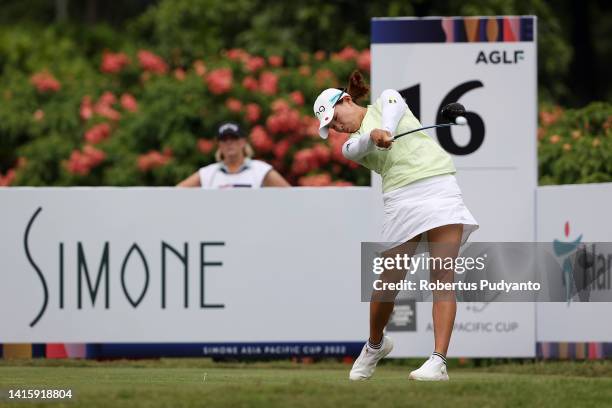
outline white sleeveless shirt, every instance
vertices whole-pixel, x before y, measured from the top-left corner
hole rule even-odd
[[[202,188],[214,189],[233,188],[241,187],[250,188],[261,188],[266,175],[273,168],[269,164],[259,160],[246,159],[237,173],[230,173],[222,161],[203,167],[199,170],[200,182]]]

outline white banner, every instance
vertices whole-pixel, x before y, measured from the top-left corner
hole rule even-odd
[[[538,223],[537,240],[541,242],[562,242],[591,243],[612,241],[612,219],[609,214],[612,201],[612,183],[539,187],[537,197]],[[612,325],[608,324],[612,310],[612,303],[586,303],[559,302],[555,303],[540,303],[537,307],[537,340],[548,342],[612,342]],[[598,254],[601,262],[596,262],[596,268],[601,271],[606,282],[601,290],[595,285],[594,291],[606,290],[611,279],[612,267],[612,254]],[[597,248],[589,247],[589,251],[597,252]],[[562,280],[561,272],[558,279]]]
[[[2,266],[0,278],[1,342],[221,342],[290,341],[361,341],[368,337],[368,304],[360,302],[360,241],[379,240],[382,214],[380,197],[369,188],[283,189],[208,191],[199,189],[145,188],[116,189],[112,188],[12,188],[0,190],[2,232],[0,239]]]

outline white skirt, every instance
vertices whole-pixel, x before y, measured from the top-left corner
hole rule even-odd
[[[422,179],[387,193],[383,193],[384,209],[383,240],[389,243],[393,243],[398,245],[434,228],[451,224],[463,224],[462,245],[466,242],[470,234],[478,229],[479,225],[464,203],[461,191],[454,175],[450,174],[446,174]]]

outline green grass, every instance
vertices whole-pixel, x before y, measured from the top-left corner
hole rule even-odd
[[[287,362],[235,363],[215,363],[206,359],[162,359],[148,360],[99,362],[83,360],[50,360],[0,361],[0,388],[4,396],[9,388],[38,388],[73,389],[73,401],[40,402],[37,406],[96,407],[300,407],[316,408],[331,407],[426,407],[430,406],[454,408],[467,407],[599,407],[612,405],[612,361],[596,362],[558,362],[489,365],[485,367],[450,367],[451,382],[445,383],[420,383],[407,380],[407,375],[416,362],[400,363],[392,361],[381,365],[370,382],[350,383],[347,378],[350,366],[334,362],[299,364]],[[37,404],[9,401],[4,397],[0,402],[0,406],[25,407]]]

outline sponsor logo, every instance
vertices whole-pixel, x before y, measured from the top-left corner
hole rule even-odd
[[[481,50],[478,54],[476,58],[475,64],[497,65],[502,64],[506,65],[511,64],[517,64],[524,59],[524,50],[496,50],[488,52]]]
[[[399,299],[396,303],[388,324],[386,328],[387,331],[416,331],[416,299]]]
[[[211,304],[205,300],[206,274],[213,267],[220,267],[224,264],[216,258],[213,262],[206,254],[206,250],[215,247],[223,247],[226,243],[220,241],[191,243],[185,242],[181,245],[171,244],[161,239],[159,249],[153,254],[144,251],[138,242],[132,242],[127,248],[123,245],[119,248],[108,241],[98,243],[95,248],[102,248],[96,257],[97,261],[92,256],[92,244],[86,245],[77,239],[75,243],[59,242],[50,245],[57,245],[57,268],[39,263],[30,243],[36,219],[42,214],[43,208],[39,207],[33,214],[28,222],[23,234],[23,249],[28,262],[40,282],[43,294],[38,312],[29,324],[31,328],[40,321],[49,307],[56,307],[61,310],[69,308],[83,309],[98,308],[111,309],[111,280],[120,281],[121,290],[112,294],[113,303],[126,302],[136,310],[145,299],[154,298],[161,309],[166,309],[167,287],[167,280],[178,278],[170,276],[170,263],[181,265],[183,290],[173,296],[182,298],[183,308],[188,309],[194,306],[189,300],[190,285],[195,279],[190,276],[189,266],[194,252],[199,256],[199,272],[197,282],[199,289],[199,301],[197,305],[200,309],[213,308],[224,308],[225,304]],[[69,291],[76,296],[75,305],[65,301],[65,296]],[[159,270],[151,268],[152,257],[162,260]],[[153,279],[160,284],[162,290],[150,290],[150,283]],[[51,280],[58,282],[57,291],[51,292],[48,284]],[[198,247],[196,251],[188,250],[194,245]]]
[[[599,251],[595,243],[588,244],[582,243],[583,233],[574,239],[570,239],[570,224],[568,220],[564,227],[564,233],[565,237],[569,241],[563,241],[557,238],[553,242],[553,250],[560,264],[561,273],[563,285],[565,289],[565,299],[567,304],[571,303],[573,297],[577,294],[581,302],[585,302],[589,301],[591,291],[608,291],[611,289],[612,253],[604,253]]]

